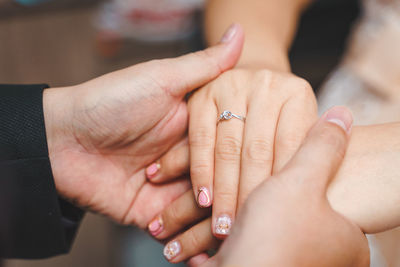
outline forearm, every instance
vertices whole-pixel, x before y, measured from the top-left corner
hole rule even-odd
[[[209,0],[206,8],[205,23],[205,32],[207,41],[209,45],[217,43],[224,30],[231,24],[236,22],[241,24],[245,31],[246,39],[242,55],[238,65],[248,67],[266,67],[270,69],[281,71],[289,71],[290,67],[288,59],[288,51],[297,27],[297,23],[301,13],[310,0],[250,0],[246,1],[240,0]]]
[[[387,124],[361,127],[354,127],[352,137],[344,161],[329,189],[328,194],[330,202],[335,209],[356,223],[366,232],[377,232],[395,227],[400,224],[400,123]]]

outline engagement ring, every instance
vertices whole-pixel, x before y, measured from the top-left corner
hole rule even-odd
[[[226,110],[224,111],[223,111],[220,115],[218,119],[218,122],[226,120],[231,120],[229,119],[235,118],[240,120],[244,122],[245,122],[245,117],[231,113],[233,112]]]

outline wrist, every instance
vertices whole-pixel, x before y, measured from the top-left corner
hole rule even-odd
[[[288,54],[286,50],[282,46],[269,44],[270,45],[263,45],[263,43],[256,44],[245,46],[240,59],[236,66],[241,68],[262,69],[262,68],[280,72],[290,72],[291,70]]]
[[[66,87],[64,88],[51,88],[43,91],[43,109],[47,143],[49,157],[57,190],[60,191],[59,186],[59,180],[60,176],[57,175],[57,163],[55,159],[57,153],[69,147],[73,139],[71,117],[70,115],[72,110],[71,105],[74,101],[71,96],[71,92],[70,88]]]

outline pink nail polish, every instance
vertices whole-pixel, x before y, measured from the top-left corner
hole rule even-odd
[[[179,242],[177,241],[172,241],[168,243],[164,248],[163,255],[164,253],[165,258],[169,261],[176,257],[181,251],[181,246]]]
[[[238,26],[237,24],[232,24],[224,34],[222,38],[221,39],[221,43],[229,43],[233,38],[237,32]]]
[[[232,219],[227,215],[222,215],[218,217],[215,224],[215,233],[219,235],[229,235],[231,227],[232,227]]]
[[[206,208],[211,206],[211,200],[209,190],[205,187],[200,187],[198,194],[197,201],[200,207]]]
[[[163,222],[160,216],[149,223],[148,228],[149,231],[152,236],[156,236],[160,234],[163,230]]]
[[[338,106],[330,109],[326,112],[325,117],[324,119],[328,122],[338,125],[340,127],[348,133],[349,133],[352,127],[353,121],[353,117],[350,110],[349,110],[345,107]]]
[[[155,177],[160,169],[161,167],[162,166],[158,163],[155,163],[151,164],[148,168],[147,166],[146,173],[147,178],[151,179]]]

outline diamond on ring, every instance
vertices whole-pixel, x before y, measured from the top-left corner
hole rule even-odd
[[[240,120],[245,121],[245,117],[244,117],[237,115],[234,114],[230,111],[228,110],[224,110],[226,111],[223,111],[220,115],[218,119],[218,122],[225,120],[229,120],[233,118],[235,118]]]
[[[221,115],[220,117],[225,120],[228,120],[232,118],[232,113],[229,111],[224,111]]]

